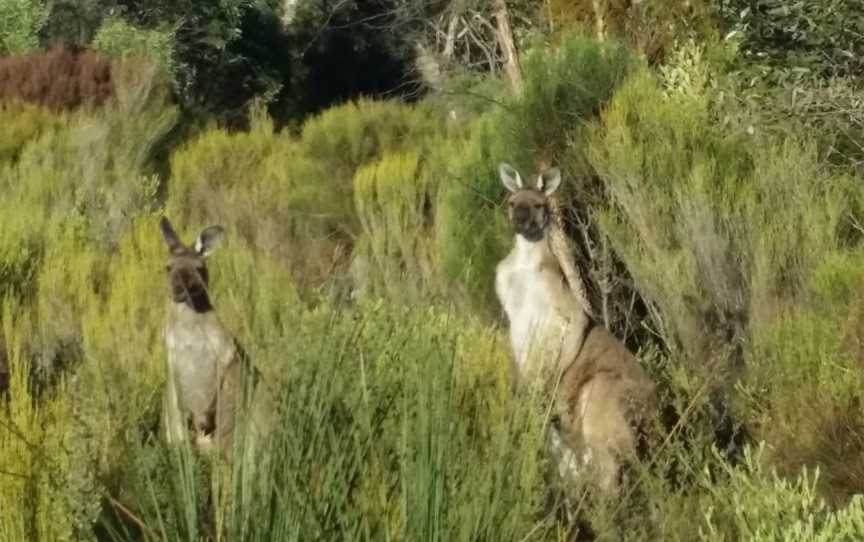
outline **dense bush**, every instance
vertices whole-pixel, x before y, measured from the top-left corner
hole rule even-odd
[[[91,45],[92,49],[115,58],[133,58],[154,64],[166,73],[176,79],[177,62],[175,56],[174,34],[167,30],[144,30],[135,27],[118,18],[107,18],[101,25],[93,38]]]
[[[36,50],[39,46],[39,33],[46,23],[49,15],[50,9],[46,4],[38,0],[1,0],[0,5],[0,55],[13,54],[24,54]]]
[[[57,110],[71,110],[85,105],[94,106],[104,103],[113,93],[114,87],[111,65],[108,59],[92,51],[74,51],[62,46],[57,46],[46,52],[36,52],[21,56],[0,57],[0,102],[15,99],[42,105]]]
[[[170,188],[168,211],[182,223],[221,222],[235,230],[252,244],[268,252],[297,272],[297,278],[305,284],[319,284],[336,270],[343,270],[350,260],[349,251],[362,230],[355,206],[354,177],[358,169],[392,152],[424,147],[424,142],[440,130],[440,123],[418,108],[387,102],[363,100],[332,109],[308,120],[295,138],[286,132],[275,133],[272,121],[260,110],[253,118],[252,128],[247,133],[232,133],[218,129],[208,130],[176,153],[172,160],[173,181]]]
[[[672,0],[663,0],[652,2],[630,2],[622,0],[550,0],[546,5],[547,17],[553,29],[561,29],[565,32],[574,27],[580,25],[593,32],[596,37],[609,37],[625,41],[635,50],[643,54],[652,63],[662,61],[685,36],[701,36],[712,33],[711,20],[712,2],[704,0],[694,0],[683,2]]]

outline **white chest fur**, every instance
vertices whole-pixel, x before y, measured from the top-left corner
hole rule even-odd
[[[572,293],[567,289],[546,241],[530,242],[520,236],[516,236],[515,246],[507,257],[496,268],[496,292],[509,320],[511,342],[515,362],[520,375],[524,377],[537,369],[558,367],[563,360],[572,359],[581,343],[582,329],[586,323],[584,313],[572,310],[572,303],[567,303]]]
[[[210,408],[216,395],[222,374],[234,358],[236,348],[233,340],[216,317],[215,312],[197,313],[186,304],[172,303],[165,331],[168,364],[170,375],[175,383],[180,403],[185,410],[195,416],[201,416]]]

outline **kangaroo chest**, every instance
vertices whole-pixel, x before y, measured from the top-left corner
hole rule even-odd
[[[170,313],[165,332],[168,366],[170,374],[177,389],[180,402],[184,409],[194,417],[203,416],[212,406],[224,372],[232,362],[236,349],[233,339],[216,318],[214,312],[197,313],[185,304],[173,304]]]
[[[525,375],[537,365],[554,366],[558,364],[565,349],[569,349],[568,334],[572,335],[571,322],[562,311],[555,309],[561,300],[556,298],[571,294],[561,287],[555,288],[555,281],[542,276],[549,273],[550,255],[545,253],[546,247],[538,243],[530,243],[518,237],[516,245],[509,255],[498,266],[496,272],[496,292],[509,320],[511,344],[519,373]]]

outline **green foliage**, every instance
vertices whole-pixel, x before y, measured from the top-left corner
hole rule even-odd
[[[791,77],[801,77],[813,73],[824,76],[859,75],[864,67],[860,59],[863,52],[860,36],[864,28],[864,19],[859,6],[854,0],[831,0],[827,1],[809,0],[791,3],[774,0],[760,0],[749,2],[735,0],[722,5],[727,24],[740,34],[744,51],[752,61],[760,65],[775,68]]]
[[[284,328],[266,339],[267,347],[257,350],[256,360],[280,376],[267,382],[281,397],[268,471],[244,501],[232,498],[220,513],[224,537],[243,540],[429,538],[470,541],[481,537],[516,541],[537,528],[534,513],[542,494],[542,464],[538,458],[539,419],[511,400],[504,344],[494,331],[435,309],[411,311],[372,305],[352,309],[325,305],[312,311],[296,310],[282,315]],[[195,491],[194,472],[181,464],[182,455],[171,460],[172,476],[186,478],[190,484],[168,488],[170,507],[159,512],[172,521],[161,522],[155,515],[141,518],[164,538],[185,538],[195,531],[183,526],[182,517],[193,517],[204,495]],[[147,511],[148,493],[141,490],[129,506]],[[489,421],[475,426],[478,417]]]
[[[566,32],[572,28],[582,26],[592,30],[595,35],[610,36],[621,40],[653,62],[659,61],[674,50],[675,42],[685,37],[710,35],[712,28],[710,15],[713,2],[702,0],[682,2],[674,0],[660,0],[648,3],[631,3],[618,0],[549,0],[544,7],[545,14],[551,27],[555,30]]]
[[[10,102],[0,105],[0,114],[3,120],[4,129],[0,143],[0,163],[6,165],[16,161],[24,147],[33,140],[38,138],[43,132],[55,130],[62,122],[55,114],[39,106],[17,102]]]
[[[862,41],[859,36],[864,26],[864,18],[857,2],[846,0],[783,2],[764,0],[742,2],[738,0],[722,4],[722,13],[729,38],[740,51],[733,64],[737,76],[730,95],[745,105],[753,125],[783,133],[791,131],[805,133],[818,145],[819,151],[837,166],[861,173],[863,128],[860,120],[864,106],[858,96],[862,82],[861,65]]]
[[[70,406],[73,400],[67,382],[62,380],[36,403],[30,373],[32,361],[24,352],[25,343],[29,338],[27,310],[7,297],[3,304],[4,336],[9,349],[10,393],[11,400],[0,411],[0,518],[0,533],[9,540],[50,540],[91,539],[93,526],[99,511],[98,492],[92,470],[88,468],[90,459],[77,444],[74,434],[76,412]]]
[[[433,275],[432,261],[429,244],[431,220],[431,206],[435,196],[430,191],[431,179],[419,173],[420,163],[417,153],[386,154],[380,161],[359,168],[353,182],[357,211],[368,245],[368,254],[355,256],[370,258],[374,270],[364,282],[372,283],[380,289],[409,284],[416,290]]]
[[[295,271],[298,279],[305,284],[318,284],[348,261],[347,250],[362,231],[355,206],[354,177],[357,169],[390,153],[426,146],[426,140],[439,131],[439,123],[417,108],[400,104],[365,100],[332,109],[307,121],[296,138],[286,132],[275,134],[272,119],[259,109],[254,115],[251,129],[243,134],[214,129],[208,130],[174,154],[171,167],[173,174],[168,206],[169,213],[181,224],[215,222],[235,225],[236,231],[252,245],[269,253]]]
[[[797,473],[802,464],[821,467],[821,491],[841,501],[859,487],[862,469],[856,460],[861,444],[858,362],[846,342],[844,322],[856,301],[857,274],[851,249],[861,241],[851,227],[857,222],[860,193],[853,178],[837,173],[820,161],[815,146],[792,135],[755,134],[729,117],[719,122],[710,84],[664,92],[654,77],[643,72],[624,85],[605,112],[592,140],[591,159],[608,190],[609,206],[601,215],[601,223],[651,307],[656,331],[693,367],[718,382],[746,367],[736,405],[755,437],[771,444],[771,459],[784,474]],[[845,434],[843,447],[837,445],[838,434]]]
[[[45,131],[21,149],[17,162],[5,168],[1,180],[6,200],[11,205],[0,212],[14,214],[20,221],[19,206],[35,209],[28,221],[45,224],[54,221],[62,221],[83,229],[86,236],[111,245],[129,221],[133,210],[147,207],[158,185],[158,180],[145,174],[144,168],[161,139],[173,125],[176,118],[175,111],[154,105],[147,90],[140,87],[118,97],[119,103],[112,109],[93,114],[70,115],[64,118],[61,124]],[[8,112],[12,119],[17,113]]]
[[[93,39],[91,47],[95,50],[116,58],[129,58],[144,59],[155,64],[167,73],[174,75],[177,68],[175,57],[175,38],[172,30],[149,30],[137,28],[118,18],[107,18],[103,22]]]
[[[854,188],[850,178],[834,175],[819,166],[814,148],[794,139],[776,140],[748,136],[743,126],[718,126],[712,119],[707,96],[677,94],[665,98],[654,78],[644,72],[624,86],[603,116],[603,127],[597,130],[592,147],[592,162],[607,185],[611,206],[603,221],[606,229],[641,290],[664,315],[666,328],[660,329],[670,343],[685,347],[696,365],[708,362],[716,346],[705,342],[704,329],[714,329],[724,337],[723,342],[747,341],[748,329],[770,322],[784,304],[794,301],[807,271],[841,244],[841,227],[852,208]],[[775,201],[797,202],[778,209]]]
[[[38,48],[39,44],[39,32],[46,22],[51,8],[42,0],[1,0],[0,5],[0,55],[7,54],[20,54],[30,52]]]
[[[701,511],[706,524],[700,529],[701,539],[707,541],[737,540],[794,541],[811,541],[856,540],[864,535],[864,502],[859,494],[845,506],[837,510],[831,510],[816,492],[816,483],[819,478],[819,470],[810,475],[806,469],[799,478],[792,480],[782,478],[773,472],[768,472],[760,463],[761,449],[754,452],[750,451],[745,455],[743,468],[736,469],[725,467],[727,477],[716,491],[729,492],[731,499],[727,501],[718,500],[717,504]],[[703,480],[707,484],[716,485],[708,480]]]

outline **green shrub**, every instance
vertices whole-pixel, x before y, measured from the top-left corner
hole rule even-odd
[[[748,136],[742,126],[718,126],[712,117],[706,96],[664,95],[653,78],[645,72],[631,80],[618,94],[603,116],[603,126],[596,131],[592,145],[592,162],[606,184],[611,205],[602,222],[642,293],[663,313],[667,343],[686,349],[694,365],[703,365],[714,357],[710,352],[720,345],[705,334],[706,330],[722,343],[733,346],[747,340],[749,329],[771,321],[782,307],[796,298],[803,280],[814,264],[841,245],[841,227],[851,209],[850,198],[854,193],[850,179],[830,173],[819,165],[814,148],[791,138],[779,141]],[[778,209],[776,201],[795,202]]]
[[[62,117],[40,106],[21,102],[7,102],[0,105],[0,115],[4,129],[0,143],[0,163],[4,166],[16,161],[23,147],[46,131],[58,128],[63,122]]]
[[[36,401],[30,376],[33,360],[24,352],[29,331],[27,310],[7,298],[3,304],[4,337],[9,351],[10,400],[0,411],[0,521],[4,538],[12,540],[41,540],[54,541],[91,538],[93,525],[99,512],[99,494],[90,465],[91,459],[75,439],[76,416],[68,383],[65,378]]]
[[[10,278],[9,286],[26,291],[29,271],[51,237],[66,229],[74,229],[89,240],[112,247],[136,213],[154,204],[159,179],[148,174],[152,159],[162,140],[177,118],[176,110],[166,106],[150,82],[142,80],[133,85],[118,85],[117,101],[99,111],[70,113],[53,117],[30,107],[5,107],[1,113],[5,125],[15,127],[38,119],[31,129],[11,131],[7,145],[15,159],[0,165],[0,183],[6,203],[0,211],[0,223],[4,223],[4,239],[13,244],[0,250],[4,256],[0,266]],[[5,237],[6,231],[19,235],[18,239]]]
[[[369,260],[367,274],[360,282],[392,294],[397,294],[400,285],[409,285],[418,293],[421,286],[432,282],[433,266],[429,243],[431,228],[431,207],[434,195],[429,177],[421,173],[419,155],[413,153],[387,154],[379,161],[360,168],[355,176],[354,187],[357,213],[364,231],[368,254],[356,254],[355,258],[364,257]]]
[[[735,469],[727,467],[727,478],[719,484],[707,479],[703,482],[711,488],[715,495],[727,495],[728,499],[719,499],[712,505],[702,510],[704,527],[700,528],[701,540],[710,541],[732,540],[799,541],[811,541],[856,540],[864,536],[864,503],[860,495],[853,498],[847,506],[832,511],[815,491],[820,472],[811,474],[805,469],[801,475],[791,480],[782,478],[760,465],[761,449],[746,455],[743,468]]]
[[[381,158],[387,153],[416,147],[422,149],[425,139],[436,132],[438,124],[413,107],[391,103],[363,101],[335,108],[307,121],[297,139],[285,132],[276,134],[271,119],[260,109],[254,115],[251,129],[244,134],[215,129],[208,130],[172,156],[173,175],[168,204],[169,213],[182,225],[220,222],[234,230],[251,245],[270,254],[293,270],[296,278],[306,285],[319,285],[337,270],[344,269],[350,249],[362,230],[355,207],[354,176],[358,168]]]
[[[39,32],[46,23],[50,12],[50,6],[40,0],[1,0],[0,5],[0,55],[25,53],[33,51],[39,47]]]
[[[109,17],[104,20],[93,39],[91,48],[114,58],[134,58],[140,60],[145,60],[156,65],[165,72],[173,75],[177,68],[174,50],[174,36],[172,30],[150,30],[138,28],[119,18]]]

